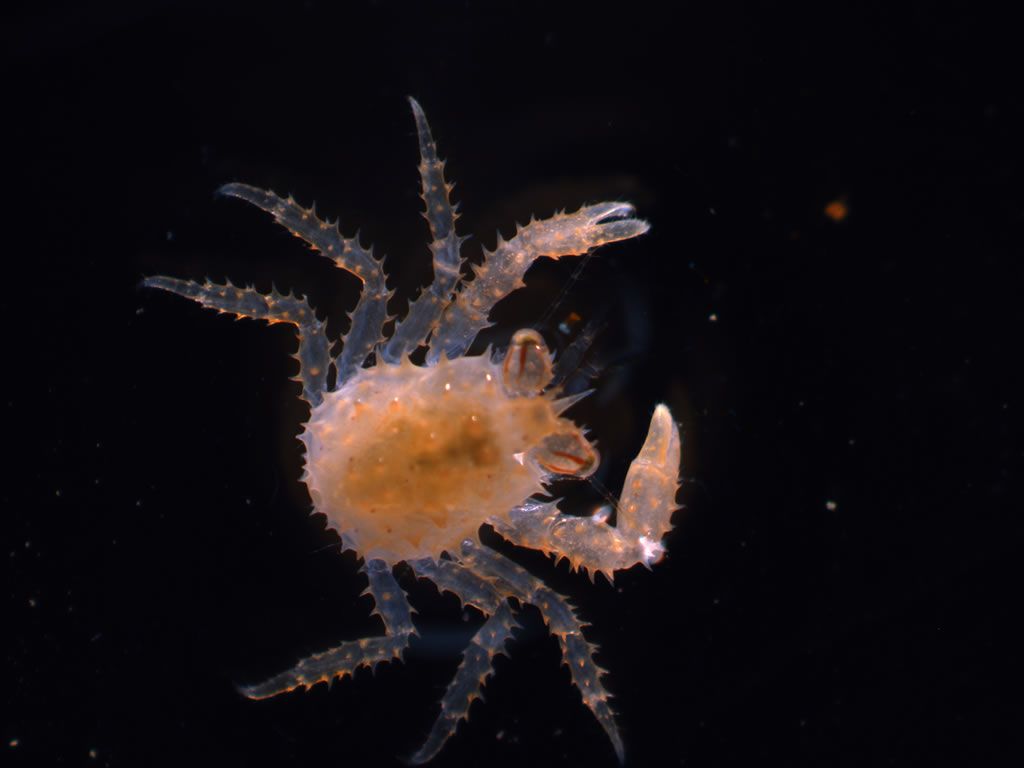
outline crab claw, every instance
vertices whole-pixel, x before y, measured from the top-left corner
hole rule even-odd
[[[605,574],[611,583],[614,572],[628,569],[640,563],[649,568],[661,559],[665,551],[662,538],[671,528],[670,518],[677,508],[681,447],[679,431],[666,405],[660,405],[655,409],[644,445],[630,466],[619,505],[616,526],[609,525],[610,510],[602,509],[588,517],[562,513],[554,502],[524,504],[506,514],[488,519],[500,534],[514,543],[569,560],[572,567]],[[553,436],[532,452],[530,457],[549,474],[585,477],[593,472],[597,462],[596,450],[591,461],[587,448],[593,450],[584,437],[567,431]]]
[[[648,231],[650,225],[646,221],[628,217],[636,211],[631,204],[623,202],[603,202],[582,208],[572,214],[561,214],[532,226],[529,233],[529,245],[537,255],[555,258],[572,255],[580,255],[605,244],[635,237]]]
[[[625,537],[640,541],[647,566],[659,560],[664,550],[660,542],[662,538],[671,528],[670,519],[673,512],[678,508],[675,500],[679,485],[679,471],[681,452],[681,442],[678,428],[665,404],[659,404],[655,409],[643,447],[629,467],[620,501],[617,528]]]

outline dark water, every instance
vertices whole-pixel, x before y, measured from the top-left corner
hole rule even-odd
[[[592,429],[607,462],[598,479],[616,494],[655,403],[667,402],[685,430],[683,504],[664,564],[595,586],[527,551],[514,556],[578,603],[608,669],[630,765],[1012,765],[1020,707],[1006,703],[1021,654],[1009,631],[1020,600],[1011,588],[1020,544],[1019,358],[1022,224],[1020,62],[1009,21],[974,11],[820,6],[808,13],[753,4],[656,9],[480,2],[413,11],[395,3],[99,3],[88,9],[67,2],[21,10],[7,27],[6,264],[6,314],[5,651],[0,753],[4,765],[391,765],[420,744],[477,617],[405,574],[423,635],[405,661],[336,685],[254,704],[234,690],[341,640],[379,632],[354,561],[308,512],[296,434],[305,415],[290,377],[291,332],[215,316],[176,298],[136,289],[143,275],[162,274],[301,290],[339,328],[356,298],[354,283],[244,204],[213,199],[217,186],[236,179],[296,195],[385,253],[397,310],[431,275],[417,187],[415,135],[405,96],[423,103],[456,188],[470,257],[531,215],[606,199],[629,199],[654,226],[645,238],[601,250],[561,299],[579,260],[537,264],[522,291],[497,308],[494,341],[536,323],[554,343],[572,315],[607,325],[587,361],[601,371],[596,394],[576,412]],[[575,691],[536,615],[527,611],[509,655],[436,765],[613,765],[613,750]],[[583,511],[601,500],[592,486],[569,486],[570,508]]]

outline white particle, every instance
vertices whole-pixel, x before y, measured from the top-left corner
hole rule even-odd
[[[450,383],[446,383],[444,388],[446,392],[451,390],[451,385]]]
[[[665,549],[659,542],[651,540],[645,536],[641,536],[639,542],[643,551],[643,557],[645,564],[650,565],[658,561],[664,553]]]
[[[837,508],[837,503],[832,500],[828,500],[825,505],[827,510],[831,511],[835,511]]]

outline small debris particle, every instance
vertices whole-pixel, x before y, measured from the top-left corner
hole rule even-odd
[[[840,222],[846,219],[849,214],[849,209],[844,199],[840,198],[832,201],[827,204],[824,209],[825,216],[835,222]]]

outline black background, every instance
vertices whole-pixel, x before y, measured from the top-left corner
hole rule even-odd
[[[647,237],[603,249],[559,302],[579,260],[538,263],[522,291],[497,309],[497,336],[536,322],[557,346],[559,322],[571,313],[608,323],[590,359],[603,370],[596,394],[575,413],[592,428],[607,461],[599,479],[616,493],[655,402],[666,401],[685,430],[684,485],[668,559],[651,573],[636,569],[596,586],[528,551],[512,554],[578,602],[609,671],[630,765],[1014,765],[1021,654],[1009,630],[1019,606],[1012,561],[1019,557],[1021,442],[1011,426],[1020,407],[1021,111],[1016,26],[970,5],[682,3],[671,9],[530,3],[58,3],[22,10],[6,25],[5,257],[5,551],[2,760],[5,765],[394,765],[423,739],[477,617],[405,574],[423,634],[405,661],[336,685],[254,704],[234,691],[336,642],[379,631],[351,554],[339,556],[299,482],[301,405],[293,384],[290,331],[222,318],[174,297],[136,288],[145,274],[275,284],[308,294],[339,332],[357,287],[255,210],[211,194],[232,179],[293,193],[385,252],[397,312],[430,275],[407,94],[422,101],[457,190],[472,259],[517,221],[603,199],[630,199],[654,226]],[[612,747],[583,706],[536,615],[526,612],[520,637],[436,765],[613,764]],[[591,487],[570,487],[571,508],[584,512],[601,499]],[[824,212],[837,199],[849,206],[842,222]]]

